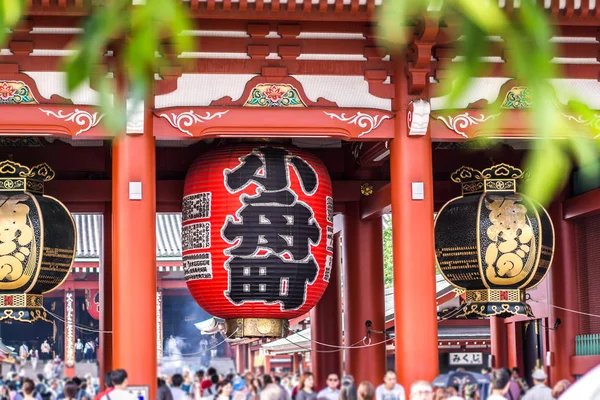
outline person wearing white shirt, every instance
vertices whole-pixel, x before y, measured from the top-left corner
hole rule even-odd
[[[83,353],[84,345],[81,341],[81,338],[77,338],[77,342],[75,343],[76,357],[76,361],[78,362],[82,361],[83,357]]]
[[[127,373],[124,369],[120,369],[110,372],[111,380],[114,386],[114,390],[109,393],[102,396],[101,400],[139,400],[136,396],[127,390],[128,382],[128,378]]]
[[[397,383],[397,377],[396,373],[392,370],[388,370],[384,376],[384,383],[376,389],[376,400],[406,400],[404,387]]]
[[[410,400],[433,400],[433,390],[431,385],[426,381],[416,381],[411,385],[410,396]]]
[[[487,400],[507,400],[504,396],[508,391],[510,384],[510,376],[507,370],[503,369],[498,369],[491,372],[490,379],[491,393]]]
[[[29,350],[28,346],[24,343],[20,346],[19,353],[20,358],[25,361],[29,356]]]
[[[188,400],[190,399],[187,393],[181,389],[182,383],[183,385],[184,379],[181,374],[174,374],[171,379],[172,384],[170,389],[172,394],[173,400]]]
[[[330,373],[327,377],[327,387],[320,391],[317,396],[317,400],[338,400],[340,391],[338,390],[339,384],[339,376],[335,373]]]

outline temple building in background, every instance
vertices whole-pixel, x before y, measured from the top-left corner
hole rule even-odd
[[[597,292],[600,186],[584,181],[579,170],[573,170],[565,187],[547,207],[554,227],[554,245],[540,250],[553,260],[547,276],[525,298],[534,315],[457,321],[455,311],[475,300],[448,284],[435,268],[434,213],[463,192],[450,176],[464,165],[480,170],[505,163],[519,168],[537,141],[527,113],[535,104],[525,84],[506,72],[503,49],[490,45],[481,73],[455,107],[449,109],[443,83],[448,79],[448,66],[461,61],[457,36],[443,19],[427,12],[415,19],[407,49],[399,55],[378,40],[375,17],[382,4],[380,0],[184,0],[192,19],[196,51],[181,55],[191,62],[157,71],[151,92],[139,108],[130,110],[126,128],[115,136],[103,127],[94,82],[69,95],[60,67],[72,40],[82,34],[81,23],[90,12],[90,1],[32,1],[26,19],[15,29],[0,56],[0,158],[29,166],[45,163],[54,171],[54,179],[45,183],[44,193],[61,201],[73,215],[78,233],[74,266],[68,278],[54,292],[44,294],[43,306],[52,322],[2,322],[0,336],[9,345],[52,338],[55,352],[71,356],[77,337],[89,341],[99,330],[97,350],[100,373],[117,367],[128,369],[130,385],[154,385],[159,368],[167,368],[164,362],[217,347],[213,358],[233,360],[224,368],[297,371],[311,369],[322,386],[327,373],[334,371],[378,383],[387,367],[395,368],[403,386],[454,368],[519,367],[527,379],[534,368],[544,367],[552,381],[581,375],[600,362],[599,321],[586,314],[600,314]],[[549,0],[544,3],[556,33],[561,78],[552,82],[561,117],[580,127],[598,126],[600,108],[598,2]],[[284,340],[238,338],[245,332],[271,333],[289,327],[285,316],[314,300],[317,305],[290,320],[291,336]],[[265,225],[297,227],[309,249],[323,248],[317,257],[300,247],[292,235],[265,230]],[[571,113],[566,106],[574,92],[596,112],[592,119]],[[116,42],[102,58],[109,72],[121,77],[113,58],[120,51]],[[257,312],[252,326],[232,318],[237,308]],[[188,284],[195,299],[228,314],[214,321],[191,297]],[[271,257],[276,275],[256,263],[255,257]],[[384,246],[384,230],[390,227],[390,212],[393,255]],[[268,218],[273,202],[287,207],[278,218]],[[515,301],[506,290],[495,300],[509,308]],[[243,145],[244,155],[228,158],[222,154]],[[506,14],[518,13],[517,1],[504,4]],[[209,184],[224,200],[211,202]],[[240,224],[242,213],[260,233]],[[292,265],[304,274],[287,275],[284,267]],[[211,217],[224,214],[220,206],[236,210],[220,220]],[[279,180],[270,187],[265,182],[274,170]],[[276,247],[279,261],[263,250]],[[276,169],[262,165],[273,155]],[[223,247],[221,254],[206,250],[217,244]],[[75,364],[69,364],[65,374],[75,375]],[[203,359],[189,362],[193,366],[211,363]],[[522,98],[519,106],[505,99]],[[14,307],[11,298],[1,307]]]

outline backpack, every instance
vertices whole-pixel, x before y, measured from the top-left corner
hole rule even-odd
[[[527,390],[525,386],[525,383],[522,378],[521,378],[517,380],[518,386],[519,384],[520,393],[522,396],[526,394]]]
[[[42,383],[38,383],[40,384],[36,385],[35,391],[40,394],[40,396],[43,400],[47,400],[51,399],[52,395],[52,394],[48,389],[46,385]]]
[[[214,387],[215,386],[210,386],[209,388],[205,389],[204,394],[206,396],[211,396],[216,395],[218,394]]]
[[[78,400],[87,399],[87,396],[85,391],[81,389],[78,390],[80,391],[78,391],[75,399]]]

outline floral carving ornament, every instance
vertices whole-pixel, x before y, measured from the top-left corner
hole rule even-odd
[[[243,106],[246,107],[306,107],[296,88],[288,84],[259,84],[252,89],[250,95]]]
[[[0,81],[0,104],[39,104],[31,92],[31,89],[24,82],[20,81]]]

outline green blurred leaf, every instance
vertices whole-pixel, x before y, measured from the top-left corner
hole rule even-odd
[[[415,0],[411,1],[401,0],[391,0],[383,2],[382,7],[377,8],[377,18],[379,30],[379,35],[386,41],[393,45],[402,46],[406,44],[408,39],[408,35],[410,31],[407,27],[408,22],[417,17],[418,11],[422,11],[426,9],[428,1],[424,0]],[[397,50],[392,47],[392,51]]]
[[[454,108],[457,100],[464,94],[468,87],[472,77],[478,76],[483,69],[483,64],[480,59],[485,55],[485,51],[487,43],[484,33],[479,26],[468,18],[463,20],[463,39],[459,43],[459,48],[458,53],[465,59],[454,64],[450,70],[448,79],[446,79],[442,91],[449,94],[447,107]]]
[[[26,0],[0,0],[0,44],[4,45],[11,30],[20,20],[25,13],[28,4]]]
[[[2,20],[5,26],[9,29],[15,25],[20,19],[24,13],[26,8],[26,0],[0,0],[0,12],[2,16]]]
[[[570,169],[570,163],[569,159],[556,140],[540,139],[536,144],[535,149],[529,152],[525,165],[525,170],[529,175],[529,179],[525,180],[523,187],[523,193],[531,197],[543,205],[548,205],[557,191],[563,186],[569,175]]]
[[[496,34],[503,29],[508,24],[508,20],[506,16],[498,6],[496,2],[490,2],[467,0],[453,0],[454,7],[460,11],[467,18],[488,34]]]

